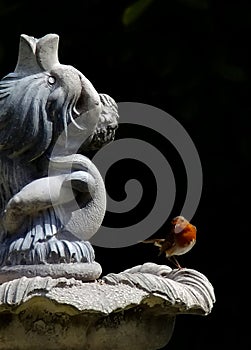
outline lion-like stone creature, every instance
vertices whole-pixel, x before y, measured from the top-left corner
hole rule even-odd
[[[18,60],[15,70],[0,81],[0,240],[0,266],[5,266],[94,262],[94,251],[88,240],[100,227],[106,210],[106,196],[104,182],[98,170],[87,156],[89,151],[96,151],[113,140],[118,123],[118,108],[116,102],[108,95],[98,93],[88,79],[74,67],[60,64],[58,60],[58,47],[59,37],[55,34],[50,34],[38,39],[21,34]]]

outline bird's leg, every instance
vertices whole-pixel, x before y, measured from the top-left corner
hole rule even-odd
[[[175,256],[171,256],[167,258],[179,269],[183,269],[182,268]]]

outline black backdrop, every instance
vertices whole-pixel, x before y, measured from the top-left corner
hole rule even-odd
[[[247,265],[248,247],[247,235],[249,230],[247,209],[249,204],[243,205],[245,195],[247,191],[248,167],[250,160],[248,151],[250,134],[248,120],[250,113],[249,99],[251,78],[250,73],[250,50],[251,7],[249,2],[200,0],[107,1],[97,0],[63,2],[49,1],[0,1],[0,73],[1,77],[13,70],[16,64],[20,33],[39,38],[49,33],[56,33],[60,35],[59,58],[61,63],[72,65],[86,75],[98,91],[110,94],[118,102],[139,102],[149,104],[162,109],[174,116],[186,129],[197,147],[202,163],[204,180],[202,197],[192,222],[198,227],[198,242],[190,253],[180,258],[180,262],[205,274],[214,285],[217,301],[210,316],[178,316],[173,336],[168,346],[169,350],[185,347],[189,349],[209,349],[213,346],[223,347],[245,344],[245,348],[250,348],[250,339],[241,323],[242,312],[245,308],[246,302],[242,293],[245,275],[242,273]],[[131,247],[115,249],[95,247],[96,259],[103,266],[103,273],[116,272],[147,261],[166,263],[165,258],[158,258],[154,247],[139,244]],[[172,215],[177,215],[184,199],[185,178],[174,151],[170,150],[168,157],[178,184],[177,196]],[[119,169],[107,179],[107,187],[116,192],[117,180],[121,174]],[[151,200],[151,177],[148,184],[149,197],[140,206],[137,216]],[[109,225],[121,219],[113,215],[107,215],[104,222]],[[116,134],[119,139],[125,132],[130,137],[134,130],[120,128]],[[155,236],[163,235],[170,216]],[[156,142],[150,134],[150,143]],[[141,137],[148,137],[144,130]]]

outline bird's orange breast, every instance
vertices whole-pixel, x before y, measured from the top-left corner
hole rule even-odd
[[[196,227],[193,225],[189,223],[180,233],[176,234],[175,239],[177,243],[181,246],[185,246],[190,244],[190,243],[195,241],[196,239]]]

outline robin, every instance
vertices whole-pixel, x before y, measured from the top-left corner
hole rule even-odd
[[[143,243],[152,243],[156,246],[158,246],[160,251],[159,254],[160,255],[164,253],[167,258],[174,263],[176,267],[181,268],[181,267],[175,256],[182,255],[188,252],[193,247],[196,242],[196,234],[197,230],[195,226],[193,225],[186,219],[182,216],[178,216],[171,220],[171,228],[166,238],[160,239],[154,239],[144,240]]]

